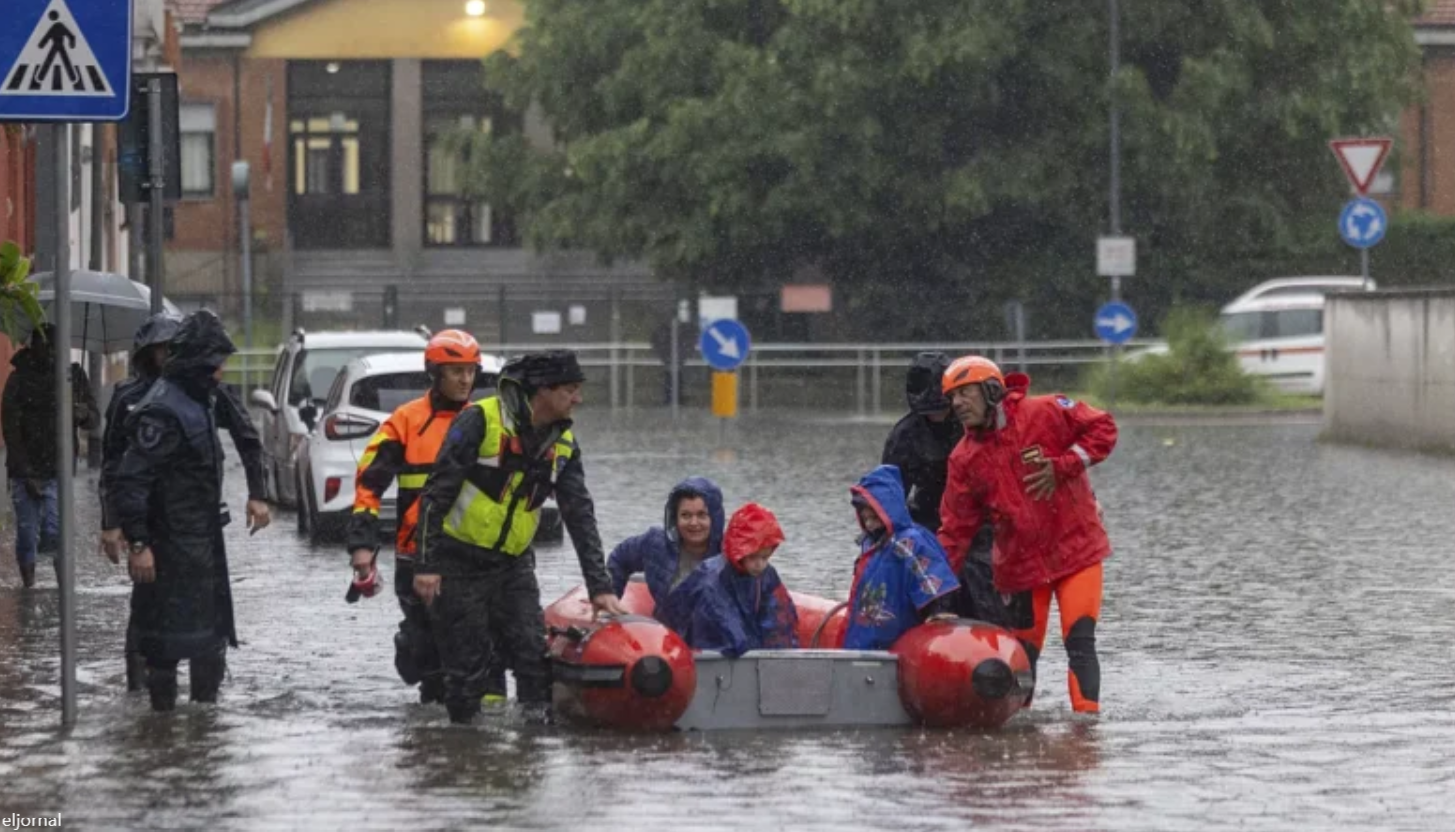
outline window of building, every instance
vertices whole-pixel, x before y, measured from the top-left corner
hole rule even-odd
[[[216,117],[214,104],[182,104],[179,108],[179,136],[181,172],[181,190],[184,197],[193,198],[212,198],[215,189],[216,153],[215,149]]]
[[[494,124],[489,116],[467,114],[451,117],[433,117],[427,125],[426,149],[426,241],[432,245],[499,245],[513,242],[512,230],[498,223],[499,219],[487,202],[462,198],[466,162],[453,150],[449,138],[463,132],[490,133]]]
[[[507,111],[499,97],[485,91],[479,63],[471,61],[425,61],[422,68],[422,85],[424,121],[424,241],[430,246],[507,246],[516,244],[515,228],[509,218],[486,202],[465,198],[466,160],[456,151],[452,140],[463,134],[487,134],[518,131],[520,119]]]
[[[294,144],[294,192],[299,195],[356,194],[360,192],[360,162],[359,121],[344,113],[335,112],[327,116],[296,118],[290,121],[290,135]]]

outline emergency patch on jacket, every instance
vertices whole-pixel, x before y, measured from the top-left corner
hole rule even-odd
[[[142,419],[138,426],[137,433],[137,443],[140,448],[147,451],[153,451],[160,447],[166,434],[164,425],[153,419]]]
[[[1071,409],[1077,404],[1074,400],[1064,395],[1059,395],[1055,397],[1056,403],[1063,408]]]

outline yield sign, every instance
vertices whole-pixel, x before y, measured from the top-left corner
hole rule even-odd
[[[1350,184],[1359,195],[1366,195],[1388,154],[1392,145],[1392,140],[1387,137],[1375,137],[1371,138],[1350,138],[1331,140],[1330,146],[1339,162]]]

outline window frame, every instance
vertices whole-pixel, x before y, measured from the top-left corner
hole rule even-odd
[[[182,200],[206,201],[216,199],[218,195],[218,161],[217,142],[218,138],[217,117],[218,107],[215,101],[193,101],[179,103],[178,122],[178,140],[179,168],[183,168],[179,185]],[[186,189],[188,179],[185,165],[188,155],[183,151],[189,136],[206,136],[207,156],[206,170],[208,187],[206,191]],[[204,108],[209,111],[211,130],[190,130],[185,127],[184,111],[189,108]]]

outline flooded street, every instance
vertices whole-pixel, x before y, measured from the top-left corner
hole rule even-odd
[[[1182,829],[1445,829],[1455,779],[1455,460],[1321,445],[1315,424],[1125,425],[1117,453],[1093,475],[1113,543],[1100,636],[1104,714],[1095,722],[1072,717],[1066,693],[1065,655],[1054,633],[1048,642],[1035,706],[992,735],[927,731],[627,736],[525,727],[499,711],[471,728],[449,728],[443,708],[420,706],[393,673],[391,638],[399,614],[389,594],[346,606],[347,562],[341,546],[312,549],[297,537],[291,512],[251,539],[236,522],[228,535],[242,648],[233,652],[221,704],[154,716],[144,695],[125,694],[121,653],[129,583],[96,553],[94,474],[78,481],[78,521],[87,531],[79,561],[80,724],[68,737],[60,733],[58,604],[53,572],[42,562],[39,590],[20,590],[9,528],[0,544],[0,816],[62,812],[66,828],[160,828],[877,829],[1177,830]],[[662,520],[662,500],[679,478],[703,473],[722,485],[730,509],[751,497],[777,512],[788,538],[773,562],[791,588],[841,598],[847,596],[856,551],[847,488],[876,461],[888,426],[782,415],[741,420],[728,434],[734,452],[718,452],[718,426],[694,414],[676,426],[658,413],[616,416],[585,412],[577,430],[607,547]],[[539,549],[538,564],[546,604],[581,580],[568,545]],[[245,483],[234,458],[226,482],[235,517],[241,517]]]

